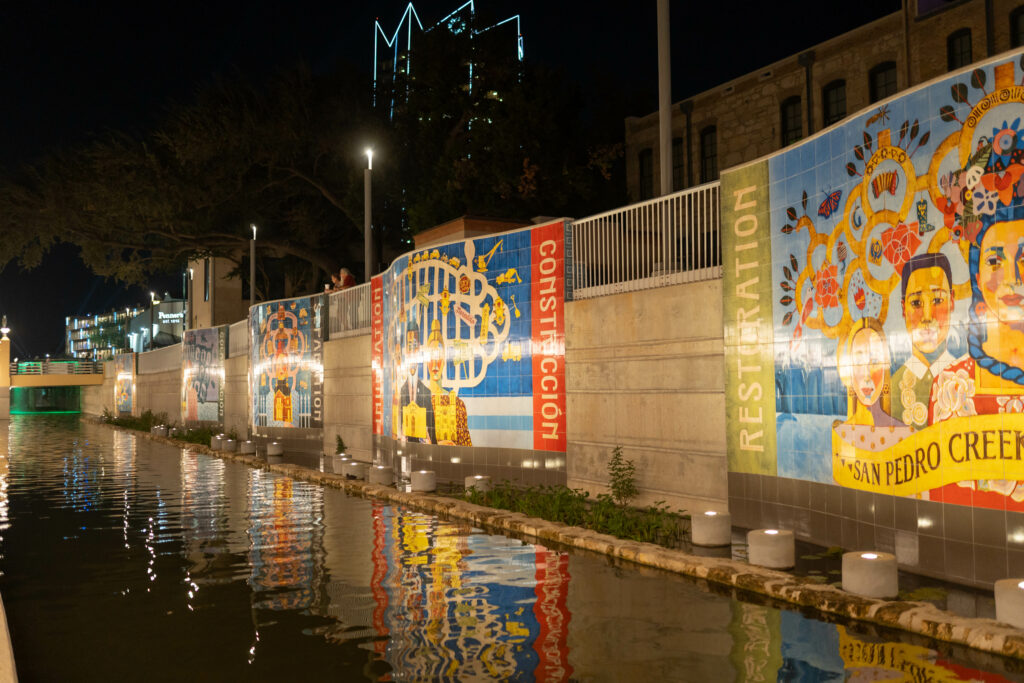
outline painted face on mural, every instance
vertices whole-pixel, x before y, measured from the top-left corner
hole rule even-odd
[[[954,305],[949,281],[944,270],[936,266],[916,269],[909,275],[904,303],[904,316],[914,349],[926,354],[933,353],[944,344],[948,335],[950,318]]]
[[[416,376],[418,369],[418,355],[419,349],[418,336],[415,330],[408,330],[406,334],[406,345],[404,359],[403,358],[407,373],[411,376]]]
[[[884,388],[887,357],[885,342],[875,330],[867,328],[857,331],[851,342],[850,353],[850,375],[853,389],[860,403],[869,407],[878,401]]]
[[[978,277],[978,285],[984,299],[984,312],[992,321],[992,316],[1001,324],[1024,329],[1024,284],[1021,279],[1024,266],[1024,220],[995,223],[985,234],[981,244]]]

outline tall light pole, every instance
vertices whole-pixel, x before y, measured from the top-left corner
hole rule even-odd
[[[372,226],[371,183],[372,164],[373,152],[372,148],[366,148],[365,152],[368,160],[368,165],[364,172],[364,244],[365,282],[369,282],[372,276]]]
[[[659,91],[659,132],[660,184],[661,196],[669,195],[673,190],[672,183],[671,84],[670,49],[670,23],[669,0],[657,0],[657,32]]]
[[[250,245],[250,309],[255,306],[255,275],[256,271],[255,266],[256,240],[257,226],[251,223],[251,227],[253,235]]]

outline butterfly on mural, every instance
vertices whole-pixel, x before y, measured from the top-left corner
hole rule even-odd
[[[818,211],[818,215],[828,219],[838,208],[840,199],[842,194],[842,190],[836,190],[826,194],[826,196],[819,206]]]

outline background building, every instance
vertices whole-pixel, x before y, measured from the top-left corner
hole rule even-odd
[[[1024,4],[1018,0],[969,0],[965,2],[944,2],[940,0],[905,0],[904,9],[676,103],[672,107],[672,189],[678,190],[718,179],[719,171],[762,157],[832,125],[854,112],[907,88],[985,58],[1024,44]],[[653,198],[660,183],[658,112],[641,117],[628,117],[625,121],[627,191],[632,202]],[[877,110],[880,119],[891,114],[884,105]]]
[[[107,360],[117,354],[129,351],[127,337],[129,323],[143,310],[137,307],[108,312],[104,314],[83,316],[70,316],[66,318],[66,340],[65,351],[67,356],[79,359],[96,360]]]
[[[129,350],[138,353],[180,343],[185,326],[186,310],[186,301],[179,299],[155,300],[150,307],[142,310],[129,322],[127,334]]]

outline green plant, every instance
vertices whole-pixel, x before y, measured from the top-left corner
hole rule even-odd
[[[340,454],[344,453],[346,449],[346,445],[340,434],[336,436],[336,454]]]
[[[618,504],[625,506],[639,494],[636,482],[634,461],[623,459],[621,446],[615,446],[612,456],[608,464],[609,484],[612,499]]]
[[[206,427],[188,429],[181,432],[177,438],[186,442],[204,445],[209,445],[211,437],[215,434],[212,428]]]
[[[687,516],[671,511],[663,501],[658,501],[645,509],[636,509],[618,504],[610,493],[602,493],[592,500],[588,492],[563,486],[544,486],[520,488],[505,480],[486,493],[472,488],[466,491],[466,497],[472,502],[494,508],[521,512],[527,515],[590,529],[623,538],[655,543],[670,547],[677,547],[684,536]]]

